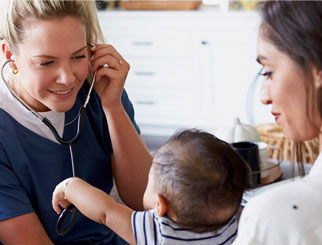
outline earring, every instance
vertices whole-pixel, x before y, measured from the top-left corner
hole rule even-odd
[[[12,72],[15,76],[18,72],[18,71],[17,67],[13,67],[12,70]]]

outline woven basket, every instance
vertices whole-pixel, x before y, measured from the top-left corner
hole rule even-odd
[[[263,124],[261,125],[255,125],[255,129],[256,128],[260,134],[262,141],[268,144],[269,158],[276,159],[284,161],[292,161],[292,157],[294,152],[294,141],[290,140],[285,136],[281,127],[274,124]],[[314,139],[302,142],[301,141],[300,148],[302,151],[302,159],[297,159],[298,162],[307,163],[313,163],[316,159],[319,153],[318,144],[318,139],[314,137]]]

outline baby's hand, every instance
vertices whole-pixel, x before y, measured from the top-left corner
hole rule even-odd
[[[59,214],[61,213],[61,208],[60,210],[59,205],[64,208],[68,207],[71,203],[65,198],[65,191],[68,184],[68,182],[73,178],[70,178],[66,179],[57,185],[53,193],[52,200],[52,206],[56,213]]]

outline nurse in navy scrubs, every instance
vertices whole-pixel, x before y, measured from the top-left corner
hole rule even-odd
[[[1,67],[11,58],[3,70],[4,79],[21,100],[41,115],[49,119],[61,137],[71,139],[77,131],[77,116],[81,107],[84,103],[90,86],[89,79],[96,71],[96,82],[84,115],[79,139],[74,144],[74,153],[77,164],[78,176],[109,194],[114,180],[121,198],[127,205],[137,210],[142,209],[143,195],[147,181],[148,172],[152,159],[139,135],[140,131],[134,120],[134,110],[126,92],[123,88],[129,69],[129,63],[110,45],[104,44],[99,25],[94,1],[25,1],[1,0],[0,8]],[[124,244],[114,233],[104,226],[93,222],[78,213],[72,229],[63,236],[59,236],[55,230],[57,216],[51,207],[51,194],[57,184],[72,175],[71,159],[69,147],[58,142],[48,127],[27,108],[14,98],[2,80],[0,86],[0,241],[5,244]],[[95,47],[89,48],[88,43],[94,43]]]

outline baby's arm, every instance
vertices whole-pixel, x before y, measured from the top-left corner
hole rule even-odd
[[[68,178],[57,185],[53,193],[52,205],[57,214],[62,213],[58,205],[58,204],[65,208],[71,204],[74,204],[81,213],[98,223],[104,224],[107,226],[130,244],[135,244],[134,235],[131,224],[131,216],[133,212],[131,209],[114,201],[109,195],[99,189],[92,186],[79,178]]]

